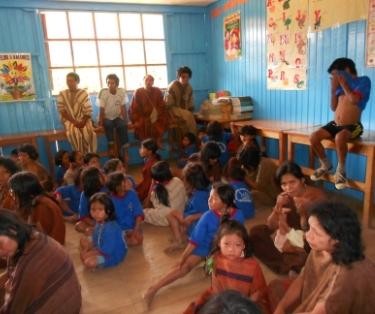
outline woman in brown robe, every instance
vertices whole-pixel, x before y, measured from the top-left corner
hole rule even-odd
[[[31,226],[26,224],[17,217],[15,213],[0,208],[0,259],[7,259],[7,271],[0,276],[0,313],[62,313],[79,313],[81,306],[81,289],[71,259],[64,249],[56,241],[37,231]]]
[[[15,203],[13,198],[10,192],[8,182],[9,179],[12,175],[20,170],[18,166],[11,158],[7,158],[3,157],[0,156],[0,208],[15,209]]]

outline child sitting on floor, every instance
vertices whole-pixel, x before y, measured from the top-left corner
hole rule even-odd
[[[85,154],[83,160],[85,168],[86,167],[95,167],[101,170],[100,157],[98,154],[89,152]]]
[[[95,226],[92,237],[85,237],[80,240],[80,256],[83,263],[86,267],[90,269],[111,267],[116,265],[123,261],[127,253],[127,245],[123,238],[121,229],[115,219],[115,213],[114,206],[109,196],[105,193],[99,192],[90,197],[90,215],[95,222]]]
[[[72,151],[69,155],[69,167],[66,171],[63,179],[65,184],[69,185],[74,184],[76,177],[77,177],[77,173],[79,170],[83,165],[83,154],[79,151]]]
[[[144,218],[142,206],[137,195],[134,190],[126,190],[126,180],[125,175],[121,172],[114,172],[109,175],[107,185],[108,188],[111,193],[111,198],[115,208],[116,216],[117,221],[123,231],[126,242],[130,245],[140,245],[143,241],[143,236],[141,228],[141,224]]]
[[[56,153],[55,158],[55,167],[56,165],[55,174],[55,182],[56,182],[58,186],[60,186],[64,184],[64,175],[65,173],[68,169],[70,164],[69,159],[69,152],[65,150],[61,150]]]
[[[193,133],[189,132],[183,136],[181,146],[181,152],[179,160],[177,162],[177,167],[181,169],[185,166],[190,156],[198,151],[196,143],[196,137]]]
[[[126,189],[128,190],[132,189],[134,190],[136,186],[134,178],[131,176],[126,174],[126,170],[121,160],[117,158],[113,158],[106,161],[103,168],[104,172],[107,177],[112,173],[116,171],[119,171],[125,174],[126,180]]]

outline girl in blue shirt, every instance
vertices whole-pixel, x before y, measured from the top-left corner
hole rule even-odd
[[[69,157],[69,152],[65,150],[61,150],[56,153],[55,158],[55,167],[56,165],[55,174],[55,180],[58,186],[62,185],[64,182],[64,177],[65,173],[69,167],[70,166]]]
[[[242,212],[236,209],[234,203],[234,190],[230,185],[221,183],[215,183],[211,190],[208,202],[210,210],[204,213],[199,220],[193,231],[188,244],[184,251],[178,264],[168,273],[157,282],[148,288],[144,296],[147,305],[150,305],[156,293],[163,287],[186,275],[206,257],[211,251],[214,238],[220,226],[222,220],[226,221],[229,219],[233,219],[243,223],[244,219]]]
[[[111,194],[111,198],[114,204],[117,221],[123,231],[126,242],[130,245],[140,245],[143,241],[143,236],[141,228],[141,224],[144,219],[143,210],[142,206],[136,192],[133,190],[127,190],[126,176],[121,172],[112,172],[108,177],[107,186]]]
[[[85,237],[80,240],[80,256],[83,263],[86,267],[90,269],[111,267],[117,265],[125,258],[127,251],[127,245],[123,238],[121,229],[115,219],[115,211],[114,206],[109,196],[105,193],[99,192],[90,197],[90,216],[95,220],[95,227],[91,238]]]

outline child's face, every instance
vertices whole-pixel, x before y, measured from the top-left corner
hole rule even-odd
[[[62,164],[64,167],[68,167],[69,165],[69,155],[67,152],[63,154],[62,159]]]
[[[125,169],[122,162],[119,162],[116,168],[116,171],[125,172]]]
[[[150,155],[150,151],[143,146],[141,146],[139,150],[139,153],[142,158],[147,157],[151,156]]]
[[[213,189],[211,189],[210,195],[208,201],[209,208],[212,210],[219,211],[219,212],[224,211],[224,210],[227,206],[226,205],[220,198],[216,191]]]
[[[120,195],[124,194],[127,190],[127,184],[126,180],[123,180],[119,186],[118,185],[116,191],[118,195]]]
[[[304,193],[305,189],[305,184],[303,179],[300,179],[291,174],[286,173],[288,174],[283,175],[281,179],[281,189],[285,192],[292,197],[297,197]]]
[[[105,221],[108,218],[105,212],[105,208],[103,204],[99,202],[93,202],[90,207],[90,213],[93,218],[96,222],[101,223]]]
[[[240,135],[241,142],[244,144],[248,144],[253,138],[253,136],[249,135]]]
[[[218,163],[218,159],[216,158],[210,158],[209,160],[209,164],[212,165],[212,166],[217,164]]]
[[[21,165],[22,166],[27,164],[30,160],[30,158],[28,154],[23,152],[20,152],[18,155],[19,162]]]
[[[243,239],[236,234],[229,234],[222,236],[219,243],[221,254],[229,259],[235,259],[241,257],[242,253],[245,248],[245,245]]]
[[[82,166],[83,164],[83,154],[81,152],[77,152],[75,156],[75,161],[74,161],[77,167],[78,166]]]
[[[182,142],[182,146],[185,147],[189,146],[191,144],[189,139],[187,137],[183,137]]]
[[[94,167],[100,169],[101,167],[99,158],[95,157],[94,157],[92,158],[91,158],[88,164],[89,167]]]

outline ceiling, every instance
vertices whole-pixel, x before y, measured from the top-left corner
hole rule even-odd
[[[215,2],[217,0],[63,0],[65,1],[80,2],[84,1],[89,2],[113,3],[122,3],[143,4],[166,5],[170,5],[191,6],[206,6],[210,4]]]

